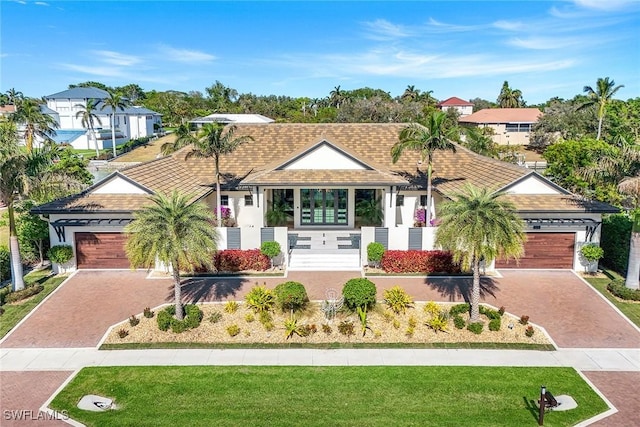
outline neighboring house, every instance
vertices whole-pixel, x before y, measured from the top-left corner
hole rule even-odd
[[[89,99],[97,100],[96,108],[92,111],[101,121],[94,124],[99,149],[112,147],[111,122],[111,107],[104,107],[102,100],[108,97],[108,92],[94,87],[77,87],[47,96],[46,95],[48,113],[54,118],[59,125],[54,140],[59,143],[67,143],[78,149],[94,149],[94,139],[88,135],[88,129],[82,126],[82,119],[75,116],[81,109],[79,105],[86,106]],[[162,127],[161,114],[143,107],[135,106],[128,106],[121,110],[116,110],[114,122],[116,131],[116,145],[120,145],[128,140],[144,137],[153,137]]]
[[[7,105],[1,105],[0,108],[0,117],[6,117],[16,112],[16,108],[15,105],[9,104],[5,104]]]
[[[366,258],[366,244],[375,240],[392,249],[433,249],[435,227],[413,227],[416,210],[426,205],[425,166],[417,163],[420,155],[407,152],[393,165],[389,152],[406,124],[260,124],[237,126],[236,136],[249,135],[255,140],[240,146],[233,154],[221,157],[220,170],[223,176],[221,202],[229,208],[239,227],[222,229],[220,248],[258,248],[262,240],[279,240],[285,248],[309,230],[320,230],[323,240],[333,233],[344,233],[337,240],[356,240],[361,243],[360,256]],[[176,189],[208,204],[214,210],[216,201],[212,160],[187,156],[190,146],[171,155],[117,171],[81,193],[37,207],[32,211],[47,216],[51,229],[51,245],[72,244],[76,255],[71,268],[129,268],[123,247],[126,237],[122,232],[136,210],[149,203],[148,195]],[[495,188],[513,202],[527,225],[526,253],[518,265],[522,268],[551,268],[582,269],[577,250],[583,242],[599,242],[601,214],[618,211],[607,204],[585,200],[559,187],[535,171],[479,155],[458,145],[457,152],[435,152],[433,173],[435,208],[467,183]],[[380,227],[361,227],[355,208],[361,200],[378,200],[384,219]],[[286,227],[267,228],[264,217],[275,202],[285,202],[290,224]],[[497,261],[498,268],[514,268],[517,264]]]
[[[203,124],[210,123],[237,124],[261,124],[273,123],[275,120],[259,114],[227,114],[216,113],[197,118],[190,121],[189,122],[197,128],[201,128]]]
[[[474,104],[470,102],[464,100],[457,97],[451,97],[437,104],[437,106],[441,111],[446,112],[449,110],[453,110],[457,111],[460,117],[471,115],[473,112],[473,108]]]
[[[493,132],[492,138],[495,143],[502,145],[525,145],[529,144],[532,128],[543,113],[536,108],[494,108],[490,109],[484,109],[465,117],[459,118],[459,123],[465,126],[473,126],[481,128],[490,128]]]

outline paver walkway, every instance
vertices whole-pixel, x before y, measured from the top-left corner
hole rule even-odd
[[[599,427],[625,427],[640,426],[640,402],[638,394],[638,389],[640,382],[640,372],[582,372],[611,402],[615,407],[619,409],[619,412],[592,425]]]

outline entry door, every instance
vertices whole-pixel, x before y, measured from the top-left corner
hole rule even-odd
[[[344,189],[301,189],[301,202],[302,200],[301,223],[304,225],[347,225],[347,204],[348,190]]]

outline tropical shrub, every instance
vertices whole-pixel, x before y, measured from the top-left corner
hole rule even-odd
[[[628,214],[621,214],[607,215],[603,217],[600,246],[604,251],[604,256],[601,263],[605,266],[625,276],[628,263],[629,250],[632,227],[632,221]]]
[[[129,319],[129,325],[133,327],[139,324],[140,320],[135,315],[131,315]]]
[[[49,249],[47,253],[47,257],[54,263],[59,264],[65,264],[73,258],[73,248],[69,245],[56,245],[58,246],[53,246]]]
[[[203,317],[203,312],[197,305],[191,304],[184,305],[185,318],[181,321],[175,318],[175,306],[172,305],[160,311],[156,317],[157,319],[158,328],[163,331],[167,331],[170,327],[173,333],[180,333],[186,330],[196,328],[200,325]]]
[[[343,286],[342,293],[347,307],[354,310],[358,307],[370,308],[374,306],[376,301],[376,285],[368,279],[364,278],[355,278],[350,280]]]
[[[367,309],[359,306],[357,308],[357,314],[358,314],[361,325],[362,335],[364,337],[367,329],[370,329],[369,325],[368,327]]]
[[[529,321],[529,316],[527,315],[522,315],[519,321],[519,323],[523,325],[527,325]]]
[[[129,331],[123,328],[122,328],[117,331],[117,333],[118,337],[122,339],[129,335]]]
[[[239,308],[239,304],[235,301],[228,301],[224,306],[224,311],[230,314],[231,314],[235,313],[238,309]]]
[[[210,314],[209,319],[208,317],[209,322],[214,324],[219,322],[222,318],[223,317],[222,313],[218,311],[215,311]]]
[[[534,326],[529,325],[526,329],[525,331],[525,335],[528,337],[532,337],[533,336],[535,331],[533,327]]]
[[[229,336],[233,337],[237,336],[240,332],[240,329],[238,325],[234,324],[230,325],[226,328],[226,329]]]
[[[4,296],[4,303],[14,303],[21,300],[28,298],[37,294],[44,290],[44,286],[40,284],[36,284],[25,287],[24,289],[18,291],[10,292]]]
[[[640,290],[626,287],[624,279],[617,279],[607,284],[607,290],[615,296],[624,300],[640,301]]]
[[[497,319],[491,319],[489,323],[488,327],[490,331],[499,331],[501,327],[501,319],[499,318],[495,318]]]
[[[322,331],[326,334],[328,335],[332,333],[332,329],[330,325],[328,324],[322,324]]]
[[[594,262],[600,260],[604,255],[604,251],[600,246],[593,244],[588,244],[581,247],[580,252],[585,259],[590,262]]]
[[[409,327],[414,328],[416,327],[418,322],[417,321],[416,317],[414,315],[410,315],[412,316],[409,316],[408,323]]]
[[[252,309],[255,313],[259,313],[264,311],[268,311],[272,310],[275,304],[275,296],[272,290],[267,289],[266,286],[261,286],[255,285],[244,298],[248,308]]]
[[[268,323],[273,321],[273,317],[271,316],[270,312],[266,311],[263,311],[259,313],[259,320],[264,326],[267,322]]]
[[[466,323],[464,319],[459,315],[456,315],[453,317],[454,325],[457,329],[462,329],[465,327]]]
[[[251,323],[255,321],[255,316],[251,313],[247,313],[245,316],[245,320],[247,323]]]
[[[475,334],[481,334],[483,329],[483,323],[479,322],[475,322],[473,323],[469,323],[467,327],[468,330]]]
[[[343,320],[338,326],[338,330],[340,334],[347,336],[351,336],[355,334],[355,330],[353,322],[352,322],[348,320]]]
[[[226,250],[218,251],[214,258],[214,265],[216,270],[219,271],[235,272],[248,270],[265,271],[269,269],[271,265],[270,258],[261,253],[260,249],[242,250],[228,249]]]
[[[445,312],[441,312],[436,315],[432,316],[428,321],[427,319],[426,325],[428,326],[436,332],[446,331],[448,324],[448,314]]]
[[[297,319],[293,315],[284,320],[285,335],[286,339],[291,338],[295,334],[299,336],[303,336],[302,328],[298,324]]]
[[[10,255],[9,250],[7,246],[0,246],[0,282],[9,279],[11,273],[10,268]]]
[[[283,310],[298,310],[303,309],[307,302],[309,301],[306,290],[303,284],[293,281],[289,281],[277,285],[274,289],[274,292],[276,296],[278,306]]]
[[[154,313],[149,307],[145,307],[143,311],[143,316],[146,318],[153,318],[154,314]]]
[[[408,295],[404,289],[399,286],[395,286],[383,292],[384,301],[390,310],[397,314],[406,312],[406,309],[411,307],[413,303],[412,298]]]
[[[451,274],[460,273],[461,270],[459,265],[454,263],[451,252],[436,250],[431,251],[411,250],[389,250],[384,252],[381,262],[381,266],[385,272],[400,273],[447,273]]]
[[[469,313],[470,309],[470,304],[466,303],[461,303],[463,304],[458,304],[451,307],[449,311],[450,316],[454,316],[459,315],[465,313]]]
[[[491,320],[498,319],[498,321],[501,317],[501,314],[497,311],[482,305],[480,305],[479,308],[479,312],[484,315]]]
[[[440,306],[436,303],[433,301],[429,301],[424,307],[424,312],[429,315],[433,316],[438,315],[442,311]]]
[[[385,250],[384,246],[380,243],[376,242],[372,242],[367,245],[367,257],[368,261],[373,263],[374,265],[378,266],[380,263],[384,254]]]

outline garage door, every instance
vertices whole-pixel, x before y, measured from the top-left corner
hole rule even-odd
[[[527,241],[525,244],[525,253],[517,264],[513,259],[507,260],[496,260],[496,268],[529,268],[534,269],[538,268],[569,269],[573,268],[575,233],[527,233]]]
[[[126,235],[122,233],[93,233],[84,232],[80,233],[75,233],[75,239],[77,262],[77,268],[99,268],[104,269],[125,268],[129,268],[130,264],[125,252]]]

